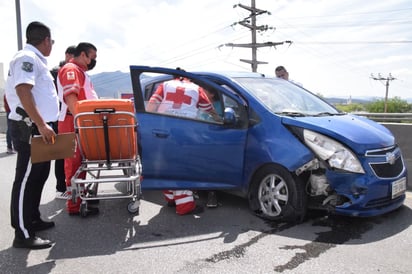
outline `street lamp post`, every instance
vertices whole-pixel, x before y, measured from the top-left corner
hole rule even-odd
[[[15,0],[16,12],[16,16],[17,32],[18,50],[21,50],[22,48],[22,40],[21,23],[20,5],[20,0]]]

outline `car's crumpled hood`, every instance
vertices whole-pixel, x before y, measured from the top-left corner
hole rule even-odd
[[[349,114],[344,115],[327,116],[317,117],[282,117],[282,124],[308,129],[328,136],[344,144],[349,147],[355,152],[359,154],[364,154],[366,150],[377,149],[394,145],[395,139],[392,133],[385,127],[378,123],[363,117]]]

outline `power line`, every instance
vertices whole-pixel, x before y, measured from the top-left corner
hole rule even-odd
[[[408,44],[412,43],[412,40],[402,40],[398,41],[310,41],[306,42],[302,41],[295,41],[295,43],[304,44]]]

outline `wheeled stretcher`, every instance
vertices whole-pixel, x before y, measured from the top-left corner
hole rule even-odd
[[[74,118],[74,125],[78,146],[82,159],[81,165],[71,180],[73,204],[76,202],[76,196],[81,198],[80,213],[83,217],[87,215],[87,201],[92,200],[115,199],[127,198],[131,199],[126,209],[131,213],[139,213],[141,194],[141,172],[142,168],[138,150],[137,131],[137,122],[134,111],[134,106],[131,100],[117,99],[80,100],[76,106],[76,114]]]

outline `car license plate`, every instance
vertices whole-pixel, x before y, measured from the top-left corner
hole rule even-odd
[[[406,190],[406,179],[405,177],[393,182],[392,183],[392,199],[393,199],[403,194]]]

